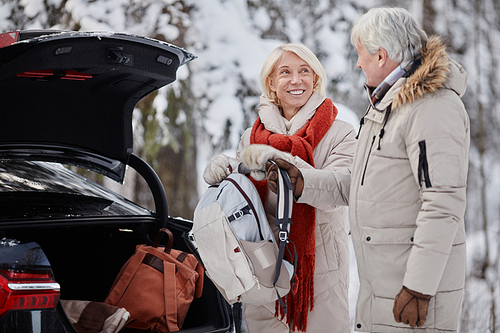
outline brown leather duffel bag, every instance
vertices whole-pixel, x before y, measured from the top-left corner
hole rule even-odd
[[[194,297],[202,297],[204,271],[202,266],[192,254],[173,249],[173,235],[167,228],[163,228],[158,232],[153,246],[139,245],[134,254],[124,265],[116,278],[106,299],[105,303],[125,308],[130,314],[130,323],[136,326],[138,321],[143,323],[150,328],[144,331],[158,332],[170,332],[180,330],[191,303]],[[164,248],[159,245],[162,233],[166,233],[168,237],[168,243]]]

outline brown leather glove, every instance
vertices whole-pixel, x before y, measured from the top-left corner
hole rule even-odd
[[[275,193],[277,192],[278,167],[284,170],[288,173],[292,185],[294,198],[297,200],[299,199],[302,193],[304,186],[304,180],[302,175],[299,169],[294,165],[278,157],[273,163],[269,161],[267,162],[265,167],[266,169],[268,183],[268,187]]]
[[[430,295],[426,295],[409,289],[404,286],[395,298],[395,304],[394,302],[393,312],[396,322],[410,325],[412,328],[416,326],[421,328],[425,323],[428,309],[429,301],[431,297]]]

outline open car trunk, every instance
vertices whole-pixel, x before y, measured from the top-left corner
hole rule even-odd
[[[18,31],[0,35],[0,99],[2,103],[0,131],[0,238],[37,243],[49,261],[55,280],[60,286],[60,300],[104,301],[119,270],[134,252],[137,245],[150,242],[152,235],[162,227],[168,227],[174,233],[174,248],[188,251],[181,234],[191,228],[191,221],[169,218],[167,200],[162,184],[153,169],[133,153],[132,114],[135,106],[142,98],[175,80],[178,67],[196,58],[188,52],[170,44],[147,38],[125,34],[102,32]],[[130,166],[142,176],[151,190],[155,204],[155,211],[151,212],[94,184],[90,190],[86,186],[90,181],[76,177],[61,169],[54,171],[49,167],[42,178],[36,163],[48,164],[53,163],[82,167],[106,176],[120,183],[124,180],[126,167]],[[181,332],[226,332],[231,328],[227,305],[209,279],[205,277],[202,297],[193,301]],[[34,311],[30,308],[22,310],[14,309],[0,315],[0,333],[11,332],[21,333],[34,331],[26,323],[36,317],[38,321],[37,332],[45,333],[76,332],[73,327],[67,328],[62,307]],[[9,170],[2,167],[13,163],[28,163],[27,166],[16,165]],[[45,322],[62,316],[61,324],[49,324]]]

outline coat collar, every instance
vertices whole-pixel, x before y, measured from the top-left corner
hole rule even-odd
[[[380,124],[384,121],[387,108],[393,103],[394,98],[397,94],[402,86],[407,82],[407,78],[403,77],[396,81],[390,90],[386,94],[382,99],[377,106],[374,106],[372,102],[370,89],[366,85],[365,88],[368,98],[370,102],[370,106],[367,111],[366,115],[363,117]]]
[[[366,89],[371,105],[371,109],[375,112],[369,112],[368,116],[372,121],[381,122],[384,116],[385,109],[392,103],[393,109],[415,101],[421,98],[427,94],[435,92],[439,89],[446,87],[455,91],[458,95],[462,96],[465,91],[466,83],[466,73],[460,65],[448,57],[445,45],[438,36],[431,36],[422,49],[420,55],[421,65],[408,77],[403,77],[398,80],[387,93],[376,107],[371,102],[370,91]]]
[[[422,63],[400,88],[393,101],[394,108],[398,107],[404,104],[411,103],[427,94],[435,92],[444,87],[450,72],[450,61],[447,54],[445,46],[438,36],[434,36],[429,38],[421,51],[420,59]]]

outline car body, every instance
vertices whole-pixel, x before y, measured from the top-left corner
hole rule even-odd
[[[135,35],[107,32],[81,32],[30,30],[0,34],[0,95],[1,107],[0,136],[0,332],[37,332],[42,333],[77,332],[69,321],[59,300],[83,300],[103,302],[117,273],[139,244],[150,243],[151,236],[160,228],[166,226],[174,232],[174,248],[188,250],[181,235],[191,229],[192,221],[168,217],[167,197],[158,176],[147,163],[133,153],[132,113],[135,106],[142,98],[175,80],[178,67],[196,58],[193,54],[167,43]],[[227,332],[230,326],[227,305],[209,280],[205,279],[204,295],[192,303],[182,331],[211,332]],[[154,212],[146,209],[73,171],[68,165],[89,169],[123,184],[126,167],[134,168],[149,185],[155,204]]]

